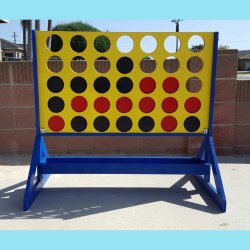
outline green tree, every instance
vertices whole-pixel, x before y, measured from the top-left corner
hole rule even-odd
[[[56,25],[52,30],[55,31],[83,31],[90,32],[88,31],[96,32],[101,31],[88,23],[84,23],[79,21],[80,22],[74,22],[63,24]],[[105,52],[109,49],[110,45],[110,42],[108,38],[104,36],[100,36],[95,39],[94,44],[95,49],[100,52]],[[80,36],[76,36],[71,41],[71,46],[76,52],[80,52],[84,50],[86,48],[87,44],[86,40],[82,37]],[[61,43],[60,39],[56,36],[52,36],[51,50],[53,51],[57,51],[61,48]]]
[[[201,44],[197,45],[193,45],[191,48],[192,51],[197,52],[203,49],[204,45],[205,44]],[[224,49],[229,49],[231,48],[227,45],[219,45],[218,48],[219,50]]]
[[[194,45],[191,47],[191,51],[195,52],[199,52],[200,51],[204,48],[204,44],[200,44],[198,45]]]
[[[226,45],[219,45],[218,49],[220,50],[225,49],[230,49],[230,46]]]

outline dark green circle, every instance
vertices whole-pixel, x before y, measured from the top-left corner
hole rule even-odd
[[[101,35],[97,37],[96,37],[94,41],[94,47],[98,52],[102,53],[106,52],[110,49],[111,43],[108,37],[104,36],[105,35]]]
[[[70,42],[70,45],[73,51],[80,53],[78,52],[83,52],[86,48],[87,47],[87,43],[86,39],[82,36],[81,35],[77,35],[73,37],[72,38]]]

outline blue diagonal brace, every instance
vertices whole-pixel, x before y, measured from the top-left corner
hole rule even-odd
[[[40,167],[47,155],[47,151],[46,146],[42,137],[38,135],[35,140],[32,156],[31,161],[28,178],[26,186],[26,190],[25,190],[23,207],[24,211],[27,211],[41,190],[47,180],[49,176],[50,175],[45,175],[40,173]],[[37,172],[37,177],[36,174],[36,170]]]
[[[212,168],[212,172],[214,177],[215,183],[215,187],[208,181],[207,180],[206,176],[196,176],[201,185],[205,188],[209,195],[211,197],[221,210],[223,212],[227,211],[226,210],[226,199],[223,185],[219,168],[217,159],[214,145],[212,137],[209,137],[205,138],[205,144],[204,151]]]

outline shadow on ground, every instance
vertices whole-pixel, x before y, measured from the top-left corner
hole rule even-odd
[[[25,181],[15,184],[0,191],[0,219],[61,219],[65,220],[121,209],[157,202],[161,201],[174,204],[207,213],[216,214],[220,213],[220,211],[209,197],[205,193],[193,177],[186,175],[169,188],[100,188],[44,188],[32,206],[30,210],[26,212],[22,211],[22,205]],[[193,195],[200,195],[204,201],[205,205],[194,203],[191,199]],[[189,191],[182,186],[190,181],[194,187],[194,190]]]

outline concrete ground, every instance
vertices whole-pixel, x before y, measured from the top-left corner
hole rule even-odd
[[[14,156],[2,155],[0,159],[0,229],[33,230],[49,229],[68,230],[78,229],[89,230],[124,229],[142,230],[209,229],[221,230],[236,229],[250,229],[250,157],[219,157],[220,167],[228,203],[226,213],[221,213],[210,199],[190,176],[127,175],[54,175],[49,178],[45,188],[40,194],[30,210],[26,212],[22,212],[22,202],[26,180],[28,173],[29,156]]]

